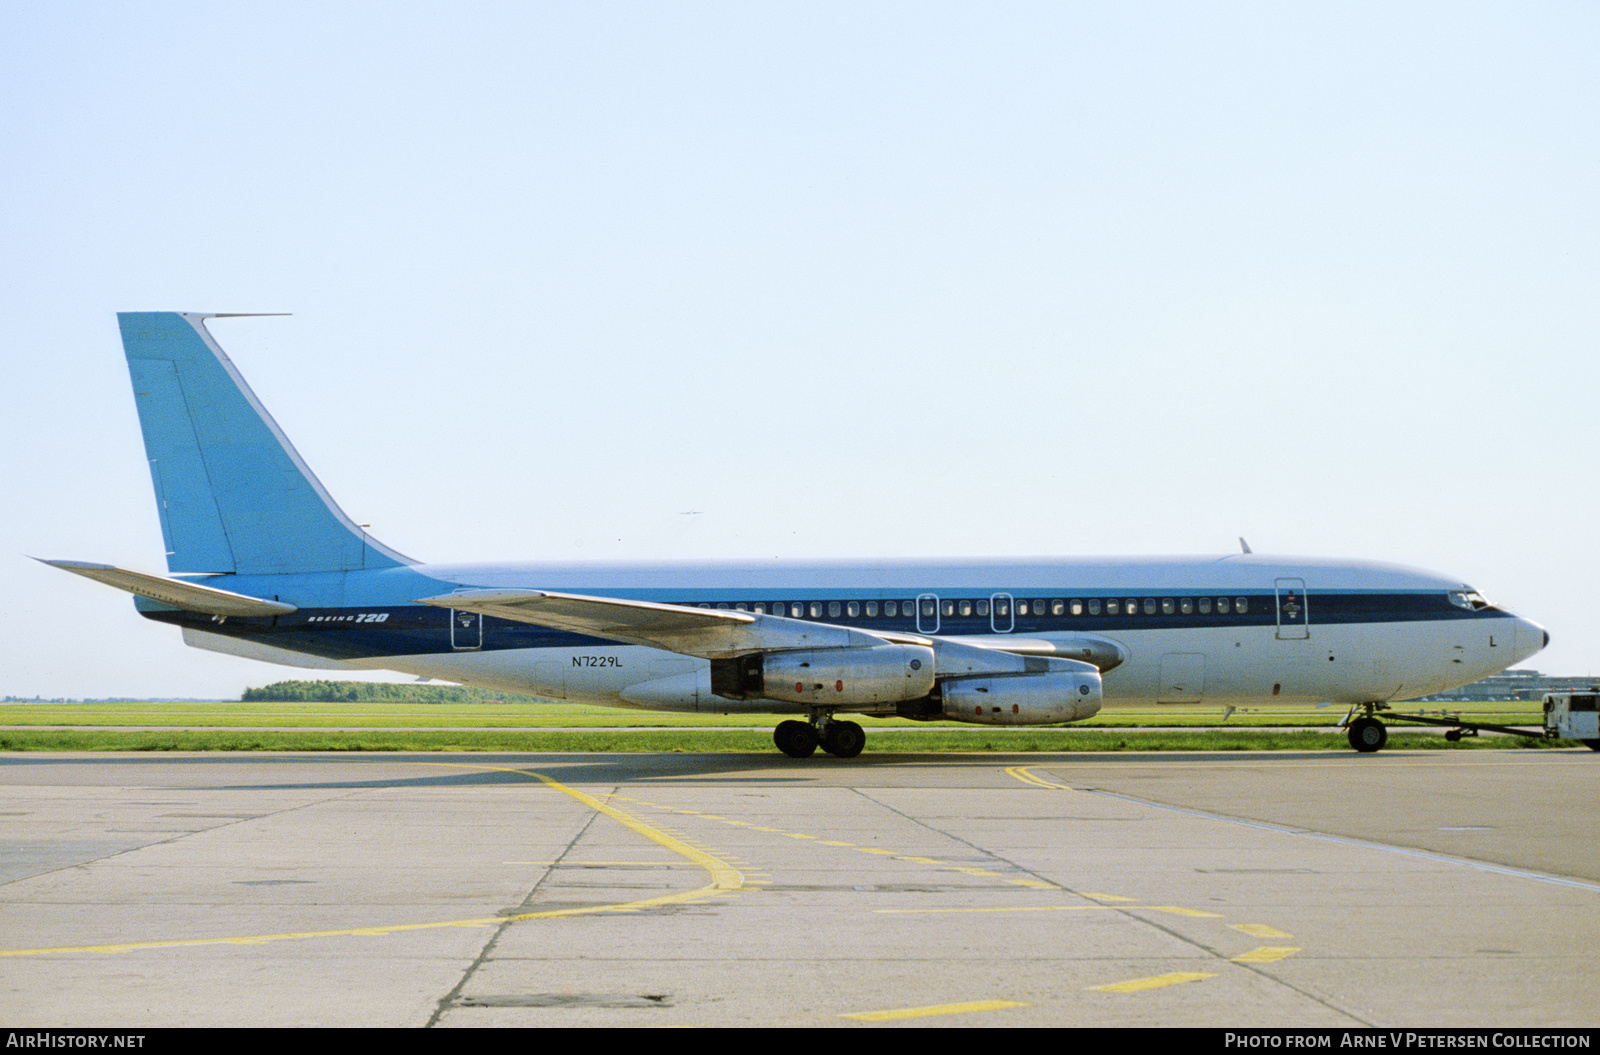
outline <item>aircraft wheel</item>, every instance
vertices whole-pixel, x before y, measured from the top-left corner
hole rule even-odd
[[[1385,745],[1387,738],[1387,729],[1383,722],[1372,718],[1360,718],[1351,723],[1348,728],[1348,737],[1351,747],[1359,752],[1370,753],[1378,751]]]
[[[790,720],[779,723],[774,732],[774,742],[783,753],[794,758],[803,758],[811,756],[818,747],[819,741],[816,730],[808,723]]]
[[[839,758],[852,758],[858,756],[864,748],[865,738],[863,729],[856,723],[848,721],[833,721],[828,724],[826,734],[822,742],[823,749]]]

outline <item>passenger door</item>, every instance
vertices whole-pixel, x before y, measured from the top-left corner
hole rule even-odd
[[[1277,617],[1277,638],[1285,640],[1309,638],[1309,615],[1304,580],[1297,578],[1277,578],[1276,583]]]
[[[991,596],[991,628],[996,633],[1010,633],[1014,627],[1013,600],[1012,596],[1006,593],[996,593]]]

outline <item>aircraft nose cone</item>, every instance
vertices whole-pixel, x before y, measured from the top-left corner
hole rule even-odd
[[[1528,658],[1547,647],[1549,643],[1549,632],[1538,624],[1521,617],[1517,617],[1518,632],[1517,637],[1518,651],[1520,655],[1519,662]]]

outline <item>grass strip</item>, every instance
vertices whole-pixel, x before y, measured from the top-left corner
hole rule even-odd
[[[439,704],[368,702],[130,702],[126,701],[73,704],[16,703],[0,705],[0,726],[127,726],[220,729],[254,727],[294,728],[317,727],[438,730],[442,727],[523,730],[543,728],[636,728],[681,729],[736,726],[769,731],[779,718],[766,713],[702,714],[620,709],[566,703],[514,700]],[[1235,712],[1225,720],[1217,707],[1164,706],[1132,708],[1112,707],[1074,729],[1133,729],[1150,726],[1204,729],[1217,728],[1288,727],[1328,728],[1344,716],[1343,708],[1261,709]],[[1470,720],[1502,724],[1540,726],[1543,720],[1537,704],[1498,703],[1454,706],[1449,712]],[[866,728],[907,729],[914,726],[903,719],[851,716]],[[1437,717],[1443,713],[1436,705],[1408,709]]]
[[[183,730],[125,731],[80,729],[72,730],[8,730],[0,733],[0,752],[316,751],[320,752],[570,752],[773,753],[770,729],[750,730],[410,730],[282,731]],[[881,729],[868,734],[869,753],[1031,752],[1350,751],[1344,736],[1338,733],[1303,731],[1281,732],[1228,728],[1192,732],[1082,729]],[[1579,746],[1573,743],[1486,735],[1452,744],[1436,734],[1390,731],[1389,750],[1507,749]]]

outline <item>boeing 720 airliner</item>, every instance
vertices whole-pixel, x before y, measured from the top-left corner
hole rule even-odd
[[[697,712],[793,715],[777,725],[773,740],[790,757],[859,755],[866,738],[851,714],[1006,725],[1057,724],[1090,718],[1104,705],[1208,702],[1222,706],[1327,703],[1349,706],[1351,746],[1375,752],[1387,739],[1379,712],[1390,703],[1462,686],[1525,660],[1549,642],[1542,627],[1495,606],[1458,579],[1389,564],[1239,553],[1218,557],[644,565],[594,564],[429,564],[403,556],[370,537],[335,504],[209,333],[202,313],[144,312],[118,315],[167,549],[166,576],[65,559],[48,563],[132,593],[142,616],[179,627],[193,646],[292,666],[396,671],[516,693],[621,707]]]

